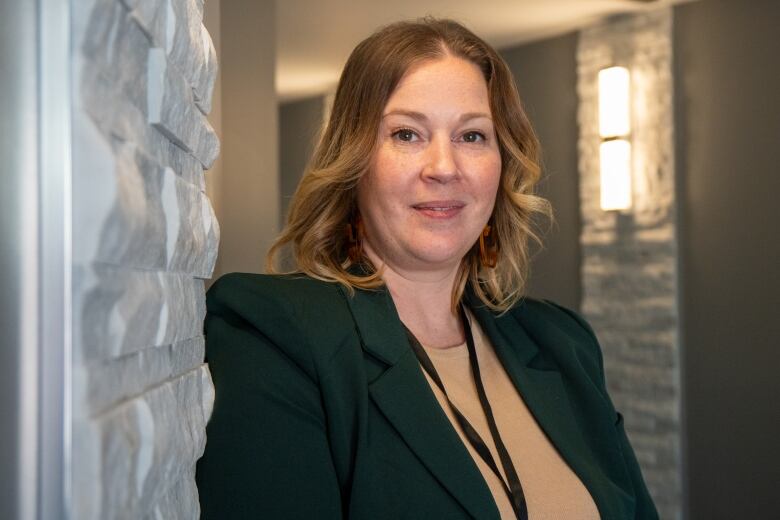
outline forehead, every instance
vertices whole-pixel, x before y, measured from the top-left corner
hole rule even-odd
[[[401,79],[385,105],[384,114],[396,110],[412,110],[424,113],[442,111],[478,111],[489,112],[489,99],[487,85],[481,70],[476,64],[461,58],[448,55],[443,58],[423,61],[410,68]]]

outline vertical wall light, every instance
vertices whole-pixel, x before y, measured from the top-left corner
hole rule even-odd
[[[630,135],[631,131],[630,110],[630,75],[627,68],[615,66],[603,69],[598,73],[599,93],[599,131],[601,139],[600,152],[601,208],[606,211],[630,209],[632,202],[631,162],[631,150]]]

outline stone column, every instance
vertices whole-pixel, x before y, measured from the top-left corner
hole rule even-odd
[[[202,24],[203,0],[82,0],[72,3],[72,111],[73,219],[72,518],[101,520],[125,518],[198,518],[199,510],[193,468],[205,445],[205,424],[212,410],[213,390],[204,358],[202,323],[205,313],[204,280],[211,276],[217,253],[219,229],[204,188],[204,172],[218,155],[218,140],[207,120],[216,72],[216,58],[211,39]]]
[[[579,153],[583,301],[581,309],[596,331],[602,345],[608,388],[617,408],[624,414],[626,427],[662,519],[681,518],[679,340],[674,165],[671,9],[663,9],[642,14],[619,18],[581,32],[578,49]],[[597,71],[614,64],[630,68],[632,93],[633,209],[623,212],[605,212],[600,209],[598,106]]]

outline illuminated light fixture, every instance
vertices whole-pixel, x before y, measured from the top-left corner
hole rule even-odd
[[[600,148],[601,206],[603,210],[619,210],[631,208],[631,145],[627,140],[617,139],[602,142]]]
[[[611,67],[599,71],[599,131],[602,138],[607,138],[621,136],[626,136],[631,132],[630,121],[630,78],[628,69],[624,67]]]
[[[606,211],[630,209],[632,202],[631,161],[631,150],[630,135],[631,131],[630,110],[630,74],[626,67],[610,67],[600,71],[598,76],[599,90],[599,131],[601,139],[600,153],[601,208]]]

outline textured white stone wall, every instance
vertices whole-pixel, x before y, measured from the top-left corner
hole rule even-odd
[[[583,298],[582,309],[598,334],[603,348],[608,387],[618,409],[623,412],[627,430],[662,519],[681,519],[679,343],[676,270],[677,251],[675,234],[672,52],[671,9],[662,10],[616,19],[581,32],[578,49],[579,153]],[[633,209],[622,213],[600,211],[600,195],[597,73],[612,64],[630,67],[632,87]]]
[[[203,0],[80,0],[72,3],[72,95],[73,235],[72,484],[72,517],[82,520],[198,518],[199,510],[193,469],[205,446],[205,425],[211,412],[214,393],[207,366],[203,364],[204,343],[202,324],[205,313],[204,280],[212,275],[220,232],[211,205],[204,192],[204,172],[217,158],[219,142],[207,120],[216,73],[216,55],[209,35],[202,24]]]

